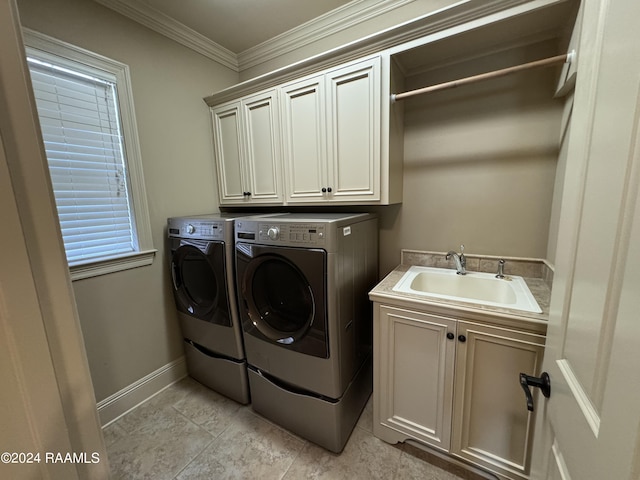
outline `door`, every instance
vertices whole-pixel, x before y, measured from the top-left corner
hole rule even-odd
[[[380,123],[381,119],[380,108],[381,95],[380,90],[380,57],[375,58],[326,73],[328,115],[328,179],[327,190],[330,192],[328,198],[335,201],[374,201],[380,199]]]
[[[258,246],[240,243],[236,244],[237,275],[239,298],[239,309],[244,332],[260,339],[288,349],[323,358],[329,358],[326,319],[326,251],[319,249],[310,249]]]
[[[551,301],[548,339],[543,367],[551,376],[551,396],[547,401],[538,396],[538,417],[532,474],[533,479],[596,480],[607,478],[619,480],[637,480],[640,476],[640,376],[637,369],[640,364],[640,204],[638,196],[640,161],[640,43],[637,38],[640,3],[636,0],[583,1],[582,31],[578,51],[578,67],[560,222],[555,276]]]
[[[17,6],[15,0],[0,0],[0,135],[0,219],[6,233],[2,241],[0,281],[0,402],[2,406],[0,438],[3,453],[0,465],[0,478],[23,479],[45,478],[55,480],[109,478],[109,466],[88,365],[61,236],[31,87],[21,37]],[[77,453],[86,452],[87,462],[46,462],[46,452]]]
[[[326,196],[327,179],[326,166],[326,139],[324,77],[321,75],[284,85],[281,89],[282,100],[283,140],[283,154],[286,176],[287,201],[292,203],[319,200]]]
[[[200,320],[224,326],[231,326],[231,321],[228,302],[225,266],[225,244],[221,242],[214,242],[198,240],[174,239],[178,244],[177,248],[172,252],[171,271],[175,299],[178,310]]]
[[[216,158],[220,203],[239,203],[246,199],[247,190],[245,186],[247,182],[243,168],[244,162],[244,155],[242,147],[240,112],[240,102],[234,102],[211,109],[214,146],[214,154]]]
[[[374,377],[376,397],[374,403],[374,435],[391,443],[410,439],[417,439],[445,451],[449,450],[451,428],[456,321],[445,317],[376,304],[374,331]]]
[[[244,119],[244,137],[247,186],[246,196],[254,203],[281,203],[283,199],[281,184],[281,171],[280,128],[276,90],[270,90],[242,99],[242,111]]]
[[[463,321],[458,321],[454,395],[454,415],[451,452],[489,470],[514,478],[526,478],[529,472],[534,422],[534,417],[528,410],[521,386],[512,380],[521,372],[532,376],[540,373],[544,347],[544,336],[530,333]]]

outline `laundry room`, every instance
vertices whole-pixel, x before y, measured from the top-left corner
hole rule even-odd
[[[567,162],[575,74],[570,53],[578,43],[578,0],[468,2],[436,1],[333,1],[287,27],[274,17],[251,18],[256,35],[228,34],[228,49],[180,23],[186,20],[171,2],[146,0],[1,0],[16,5],[26,53],[44,65],[60,51],[91,55],[107,66],[131,101],[121,116],[126,145],[128,202],[135,213],[130,232],[141,247],[131,259],[72,264],[70,279],[90,381],[103,448],[113,478],[218,478],[242,478],[247,475],[275,478],[322,478],[322,472],[341,478],[416,478],[517,480],[530,478],[534,422],[524,391],[540,378],[554,269],[569,240],[562,236],[562,200],[576,190]],[[403,298],[385,277],[399,284],[410,265],[464,272],[502,273],[526,280],[538,310],[524,314],[499,304],[497,314],[485,305],[475,311],[454,301],[454,313],[437,303],[428,310],[418,290]],[[468,420],[470,397],[490,415],[482,390],[460,399],[457,392],[473,387],[461,375],[463,359],[482,352],[469,325],[496,328],[481,338],[499,338],[507,330],[524,354],[487,360],[486,369],[530,369],[504,400],[512,420],[489,437],[481,420]],[[456,347],[433,344],[447,357],[399,355],[415,341],[441,341],[401,326],[435,323],[444,342],[453,327]],[[496,76],[406,98],[390,96],[489,73]],[[441,370],[419,382],[410,372],[415,361],[440,365]],[[231,445],[244,439],[262,465],[253,465]],[[507,69],[561,56],[554,64],[502,74]],[[430,385],[443,381],[437,397],[416,400],[412,391],[428,396]],[[273,23],[272,35],[261,39],[259,23]],[[258,127],[265,124],[278,133],[270,139]],[[89,468],[77,478],[103,478]],[[545,399],[540,391],[531,398],[537,409]],[[164,458],[144,445],[153,443]],[[237,15],[252,15],[236,5]],[[217,305],[227,295],[226,311]]]

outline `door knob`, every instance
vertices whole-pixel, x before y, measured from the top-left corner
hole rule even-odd
[[[551,389],[550,384],[550,378],[547,372],[543,372],[540,377],[535,377],[520,373],[520,384],[525,393],[527,404],[527,409],[532,412],[534,411],[533,397],[529,386],[537,387],[541,389],[542,394],[547,398],[549,398]]]

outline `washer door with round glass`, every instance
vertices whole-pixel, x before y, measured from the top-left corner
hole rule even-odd
[[[172,250],[171,271],[175,299],[178,310],[198,319],[220,325],[231,326],[226,286],[226,279],[224,255],[224,243],[182,239]]]
[[[236,247],[237,271],[240,300],[240,310],[245,333],[295,351],[324,358],[329,358],[326,321],[326,251],[319,249],[305,249],[281,247],[260,246],[238,243]]]

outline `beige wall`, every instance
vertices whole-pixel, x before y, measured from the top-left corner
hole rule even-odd
[[[557,158],[562,102],[552,98],[556,75],[555,69],[536,70],[455,89],[411,98],[405,102],[404,198],[395,226],[395,234],[389,249],[397,251],[401,248],[446,251],[464,244],[468,253],[546,258],[551,207]],[[538,47],[514,50],[407,79],[407,89],[412,89],[525,62],[555,54],[555,44],[547,43]]]
[[[73,284],[97,401],[103,399],[181,356],[183,352],[169,284],[164,230],[167,216],[206,213],[217,210],[217,204],[208,111],[202,97],[239,81],[236,73],[89,0],[20,0],[18,4],[22,25],[127,64],[130,68],[154,245],[158,252],[153,265],[79,281]]]

